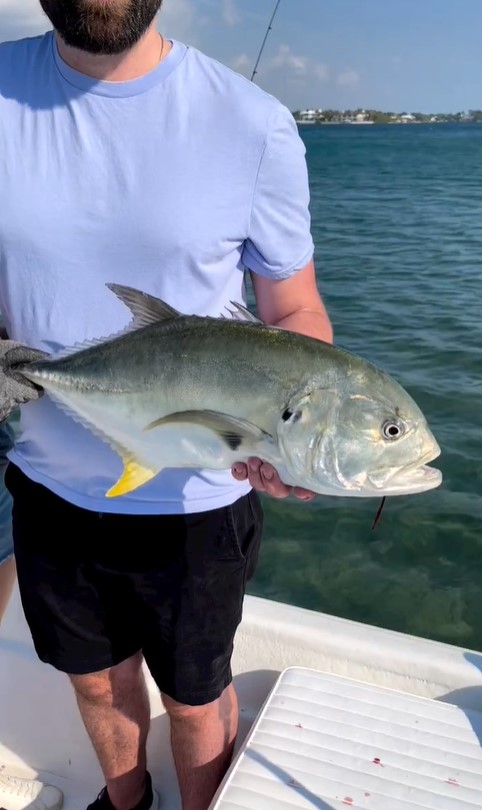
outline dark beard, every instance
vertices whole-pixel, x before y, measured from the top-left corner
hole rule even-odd
[[[101,55],[116,55],[132,48],[146,32],[161,7],[162,0],[112,0],[108,3],[94,0],[40,0],[40,4],[55,29],[66,44],[89,53]]]

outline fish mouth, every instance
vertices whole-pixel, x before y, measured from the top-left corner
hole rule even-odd
[[[408,473],[405,471],[394,476],[383,488],[387,495],[397,495],[421,493],[436,488],[441,485],[443,479],[441,471],[428,465],[423,465],[412,470]]]
[[[436,446],[412,464],[402,469],[396,469],[381,481],[379,475],[373,477],[369,475],[369,479],[377,488],[380,494],[392,496],[421,493],[437,488],[441,485],[443,478],[441,471],[428,465],[441,455],[440,447]]]

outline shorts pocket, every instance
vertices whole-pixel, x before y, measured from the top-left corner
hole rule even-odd
[[[248,563],[247,576],[249,580],[254,572],[258,558],[263,526],[263,511],[259,497],[255,490],[247,494],[227,508],[227,520],[233,551],[237,555],[239,560]]]

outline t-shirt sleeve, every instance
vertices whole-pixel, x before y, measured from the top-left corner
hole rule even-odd
[[[311,232],[311,220],[309,210],[310,197],[305,146],[299,135],[295,120],[287,108],[282,107],[276,113],[269,129],[260,163],[254,191],[248,236],[243,247],[242,261],[247,268],[258,274],[275,279],[286,279],[307,265],[313,256],[314,248]]]

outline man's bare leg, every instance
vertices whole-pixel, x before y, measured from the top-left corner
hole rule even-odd
[[[63,800],[63,794],[56,787],[45,785],[39,780],[20,778],[4,771],[0,772],[0,805],[5,805],[13,807],[17,810],[21,808],[32,808],[32,810],[57,810],[61,807]],[[0,565],[0,624],[5,613],[15,580],[16,572],[14,557],[12,556]]]
[[[71,676],[78,704],[83,721],[99,760],[106,782],[109,797],[116,810],[131,810],[140,802],[144,795],[146,768],[146,741],[150,723],[150,706],[142,668],[142,657],[139,653],[111,669],[92,674]]]
[[[171,721],[171,744],[179,782],[182,801],[182,810],[207,810],[210,803],[231,762],[238,726],[238,707],[236,694],[232,683],[215,702],[202,706],[181,705],[163,694],[162,698]]]
[[[1,622],[5,613],[11,594],[15,580],[16,570],[13,556],[0,565],[0,622]]]

